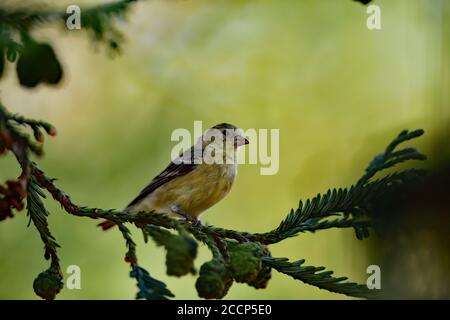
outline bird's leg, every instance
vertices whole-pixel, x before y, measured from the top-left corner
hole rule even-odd
[[[181,216],[187,221],[191,222],[194,226],[198,226],[200,225],[200,221],[198,218],[194,217],[191,216],[182,211],[177,205],[171,205],[170,207],[171,211]]]

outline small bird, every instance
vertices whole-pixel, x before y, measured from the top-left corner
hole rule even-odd
[[[207,130],[192,147],[184,152],[170,163],[159,175],[155,177],[125,209],[125,211],[146,211],[166,214],[172,217],[182,217],[190,221],[198,222],[201,214],[226,196],[230,190],[237,174],[237,159],[236,152],[239,147],[249,143],[245,137],[242,130],[231,124],[221,123]],[[114,226],[114,222],[106,221],[99,224],[105,231]]]

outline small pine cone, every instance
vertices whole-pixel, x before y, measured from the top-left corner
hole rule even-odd
[[[256,279],[259,273],[262,268],[262,263],[260,257],[258,253],[261,249],[261,244],[252,242],[245,243],[241,243],[229,242],[228,247],[230,251],[230,261],[231,269],[234,279],[238,282],[245,283],[249,283]]]
[[[49,268],[47,271],[41,272],[35,280],[34,279],[33,288],[37,295],[46,300],[53,300],[63,287],[63,279],[61,274],[59,271],[55,271]]]
[[[183,276],[189,273],[195,274],[196,272],[194,265],[194,262],[197,255],[197,245],[196,241],[188,237],[176,236],[176,238],[173,238],[173,244],[171,243],[170,247],[167,247],[166,262],[167,274],[171,276],[176,276],[178,277]]]
[[[268,283],[271,278],[271,268],[267,266],[263,266],[262,268],[255,279],[248,283],[248,285],[253,287],[257,289],[263,289],[267,287]]]
[[[257,289],[263,289],[267,287],[268,283],[271,278],[272,273],[271,272],[271,268],[263,264],[262,268],[255,279],[247,284]],[[267,246],[262,246],[260,251],[258,251],[258,255],[261,257],[271,257],[271,253],[268,248]]]
[[[220,299],[224,297],[227,293],[232,284],[233,279],[229,271],[222,261],[216,260],[218,259],[214,259],[203,264],[200,269],[199,276],[196,282],[196,287],[199,297],[207,299]]]

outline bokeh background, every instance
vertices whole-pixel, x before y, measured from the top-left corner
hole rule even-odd
[[[59,87],[40,86],[33,90],[21,88],[11,64],[0,83],[1,102],[11,110],[32,117],[46,119],[58,128],[58,137],[46,141],[44,157],[37,162],[79,204],[104,208],[122,208],[168,163],[173,145],[169,136],[175,128],[193,129],[193,120],[203,120],[205,128],[224,121],[246,128],[280,128],[280,171],[274,176],[261,176],[258,165],[240,165],[238,178],[229,196],[206,213],[202,221],[222,227],[258,232],[274,228],[299,201],[333,187],[348,186],[356,181],[373,155],[381,151],[389,140],[403,129],[425,128],[426,136],[413,143],[430,156],[428,167],[444,162],[450,151],[447,139],[450,135],[449,76],[450,2],[443,0],[375,0],[381,8],[382,30],[372,31],[366,28],[366,7],[350,0],[256,1],[221,0],[155,1],[136,3],[125,20],[117,24],[126,37],[121,55],[111,58],[103,45],[94,45],[83,31],[70,31],[51,25],[36,31],[35,38],[53,45],[65,68],[65,79]],[[59,243],[63,270],[70,265],[79,265],[82,273],[81,290],[63,290],[57,299],[133,299],[136,291],[135,282],[128,277],[129,267],[123,260],[125,247],[119,231],[103,232],[96,227],[96,221],[68,216],[52,201],[48,201],[50,227]],[[304,234],[271,247],[273,255],[306,260],[309,265],[322,265],[353,280],[365,283],[367,265],[382,263],[373,250],[377,238],[357,241],[352,230],[329,230],[313,234]],[[48,266],[43,257],[43,246],[36,231],[27,225],[26,212],[0,223],[0,299],[38,299],[32,288],[33,279]],[[267,289],[258,291],[244,284],[233,284],[226,299],[343,299],[348,298],[296,282],[284,275],[275,273]],[[164,281],[178,298],[196,299],[195,277],[172,278],[165,275],[164,250],[151,243],[144,245],[138,230],[133,229],[141,263],[155,277]],[[0,181],[17,176],[20,171],[11,155],[0,159]],[[202,246],[196,266],[209,259],[209,251]],[[61,8],[75,1],[57,1]],[[20,1],[20,5],[32,5],[37,1]],[[99,1],[76,1],[81,5]]]

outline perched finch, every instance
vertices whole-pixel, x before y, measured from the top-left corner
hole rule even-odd
[[[189,220],[197,221],[202,213],[225,197],[230,190],[237,174],[237,148],[250,142],[245,138],[242,130],[231,124],[221,123],[207,130],[192,147],[184,152],[172,162],[142,190],[140,194],[126,207],[125,211],[146,211],[167,214],[173,217],[183,217]],[[115,225],[110,220],[99,224],[105,230]]]

